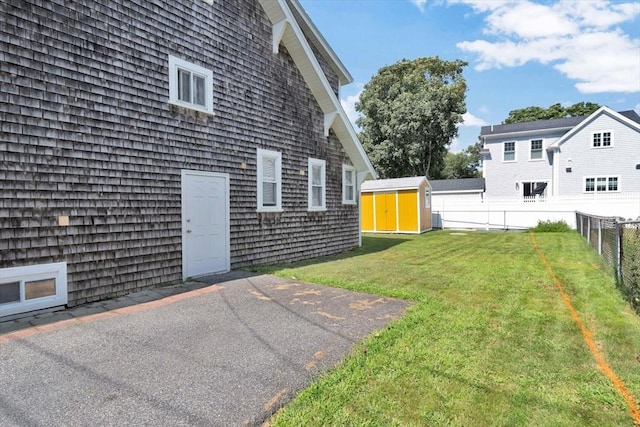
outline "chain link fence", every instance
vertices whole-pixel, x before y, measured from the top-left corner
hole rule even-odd
[[[602,217],[576,212],[576,226],[581,235],[586,238],[593,248],[598,251],[612,268],[613,272],[616,276],[618,285],[624,295],[629,301],[636,312],[640,315],[640,221],[626,221],[613,217]]]

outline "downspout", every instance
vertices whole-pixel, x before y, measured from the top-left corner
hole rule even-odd
[[[361,185],[367,178],[371,178],[371,173],[367,170],[363,171],[358,171],[356,174],[356,181],[357,187],[356,187],[358,198],[358,246],[362,248],[362,225],[361,218],[362,214],[361,193],[360,191]]]

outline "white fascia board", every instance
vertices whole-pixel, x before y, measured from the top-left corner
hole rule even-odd
[[[557,150],[565,142],[578,132],[598,118],[600,116],[604,114],[608,115],[613,118],[640,132],[640,124],[639,124],[612,110],[605,106],[602,106],[588,117],[581,122],[547,148],[547,150]]]
[[[553,128],[545,129],[533,130],[513,132],[499,133],[487,135],[482,135],[481,137],[486,143],[491,143],[490,139],[506,139],[514,137],[541,136],[552,133],[556,133],[559,131],[569,131],[576,127],[569,127],[566,126],[562,127]]]
[[[310,39],[317,41],[320,48],[324,51],[326,60],[327,58],[338,75],[339,79],[339,85],[343,85],[352,83],[354,79],[323,36],[317,28],[302,6],[300,4],[298,0],[290,0],[290,3],[303,20],[298,24],[302,24],[302,30],[308,35]]]
[[[286,1],[287,0],[258,0],[274,27],[273,42],[276,48],[276,41],[284,44],[299,70],[308,86],[326,117],[336,114],[331,126],[358,172],[366,172],[376,177],[376,173],[367,156],[349,120],[324,73]]]

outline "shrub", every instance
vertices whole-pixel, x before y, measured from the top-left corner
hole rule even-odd
[[[568,232],[572,230],[566,222],[562,220],[558,221],[553,221],[550,220],[546,221],[539,221],[536,227],[531,230],[537,232]]]

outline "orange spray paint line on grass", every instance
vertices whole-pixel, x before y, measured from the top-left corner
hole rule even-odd
[[[624,399],[629,409],[635,425],[640,427],[640,410],[637,403],[637,400],[609,365],[596,345],[592,334],[581,320],[578,314],[574,308],[568,295],[565,291],[560,281],[551,267],[543,252],[538,245],[533,232],[531,232],[530,236],[536,251],[540,257],[546,269],[549,273],[553,280],[563,299],[565,305],[568,309],[573,319],[580,329],[582,333],[584,341],[595,359],[598,367],[611,382]]]

